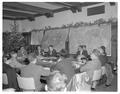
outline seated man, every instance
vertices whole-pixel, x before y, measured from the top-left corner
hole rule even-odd
[[[19,87],[17,81],[17,76],[15,70],[16,69],[14,69],[7,64],[5,63],[3,63],[3,73],[6,73],[7,74],[8,82],[7,88],[13,88],[17,90],[19,90]],[[3,90],[5,88],[3,84]]]
[[[55,49],[54,50],[53,45],[49,45],[48,49],[47,56],[53,57],[57,57],[57,53]]]
[[[5,64],[9,64],[11,67],[16,68],[20,68],[24,66],[23,64],[22,66],[22,64],[18,62],[17,57],[17,53],[13,52],[11,52],[10,56],[11,54],[11,58],[5,62],[7,63]]]
[[[39,45],[37,48],[36,54],[39,56],[40,54],[40,56],[44,56],[44,49],[42,49],[42,45]]]
[[[94,71],[101,68],[101,61],[100,63],[99,58],[100,52],[96,49],[94,49],[91,55],[91,59],[93,60],[87,62],[85,65],[80,68],[80,71],[83,72],[87,72],[88,76],[89,74],[90,82],[92,80]]]
[[[89,58],[88,51],[87,53],[86,45],[83,45],[83,50],[82,55],[83,55],[87,58]]]
[[[19,49],[17,55],[18,53],[18,60],[19,58],[25,60],[23,59],[27,58],[27,52],[24,47],[21,47],[20,50]]]
[[[36,61],[37,62],[35,54],[30,54],[28,57],[30,62],[31,63],[26,66],[22,68],[21,69],[21,76],[24,77],[33,77],[34,78],[36,90],[40,91],[43,90],[44,90],[44,84],[41,84],[40,79],[41,76],[48,76],[50,73],[50,71],[45,69],[41,66],[36,65]]]
[[[84,58],[86,57],[82,55],[78,55],[77,60],[78,61],[73,61],[73,66],[75,67],[75,71],[76,73],[80,73],[80,69],[85,63],[86,65],[87,59],[88,58]]]
[[[67,85],[75,73],[74,68],[72,64],[72,60],[74,59],[70,58],[65,58],[61,56],[61,57],[60,61],[59,59],[57,63],[52,66],[51,67],[51,71],[58,70],[62,73],[64,73],[67,77],[68,78],[66,82],[67,82]]]
[[[47,79],[47,91],[67,91],[65,90],[66,88],[66,84],[67,76],[65,74],[61,74],[60,71],[54,71]]]
[[[75,58],[79,56],[77,55],[82,55],[83,51],[83,46],[81,45],[80,44],[76,53]]]

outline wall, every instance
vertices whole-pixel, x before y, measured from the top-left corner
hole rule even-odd
[[[84,7],[82,8],[82,12],[74,13],[74,14],[69,10],[70,11],[65,11],[54,14],[54,17],[50,18],[46,18],[45,16],[37,17],[34,22],[33,20],[32,22],[27,20],[17,22],[19,23],[20,30],[18,31],[23,32],[28,32],[32,30],[33,29],[38,29],[45,28],[45,26],[58,27],[62,26],[64,24],[68,24],[82,21],[86,22],[90,22],[90,21],[92,22],[97,19],[102,18],[107,20],[108,18],[113,17],[117,17],[117,4],[114,6],[110,6],[110,4],[108,3],[103,3],[99,4],[93,5],[92,6]],[[106,13],[97,15],[91,16],[87,16],[87,8],[93,7],[93,6],[97,6],[100,5],[105,5],[105,12]],[[8,30],[9,32],[10,28],[9,23],[12,23],[12,21],[4,20],[3,23],[4,27],[3,25],[3,31],[4,31]]]
[[[3,20],[3,32],[11,32],[11,25],[15,24],[14,23],[14,21],[10,20]],[[18,26],[19,26],[18,30],[19,32],[23,30],[20,29],[22,29],[21,25],[21,21],[17,21]]]
[[[36,20],[32,22],[31,22],[27,20],[21,22],[22,27],[22,31],[28,31],[32,29],[38,29],[45,28],[45,26],[58,27],[62,26],[64,24],[68,24],[82,21],[86,22],[90,22],[90,21],[92,22],[97,19],[102,18],[107,20],[108,18],[113,17],[117,17],[117,5],[115,6],[110,6],[110,4],[108,3],[100,3],[102,4],[93,5],[95,6],[102,5],[104,4],[105,6],[105,14],[96,15],[92,16],[87,16],[87,8],[92,7],[94,6],[84,7],[82,8],[82,12],[76,13],[73,14],[70,10],[68,11],[66,11],[54,14],[54,17],[50,18],[45,18],[47,17],[43,16],[36,18]]]
[[[46,18],[45,16],[38,17],[35,19],[36,20],[31,22],[27,20],[22,21],[18,21],[19,27],[19,31],[22,32],[28,32],[33,29],[38,29],[45,28],[45,26],[58,27],[63,26],[61,25],[66,24],[73,23],[82,21],[86,22],[90,22],[91,20],[91,22],[97,19],[102,18],[107,20],[109,18],[113,17],[117,17],[117,12],[118,12],[117,8],[117,4],[114,6],[110,6],[110,4],[108,3],[103,3],[99,4],[87,7],[82,8],[82,12],[76,13],[74,14],[70,11],[66,11],[54,14],[54,17],[50,18]],[[112,45],[111,43],[112,47],[112,59],[115,63],[117,60],[117,48],[116,50],[117,46],[117,25],[115,25],[111,27],[115,29],[112,29]],[[87,16],[87,8],[95,6],[99,6],[97,5],[105,5],[105,14],[101,14],[92,16]],[[4,33],[6,31],[10,31],[10,26],[9,24],[13,23],[13,21],[5,20],[3,20],[3,29]],[[111,59],[110,60],[111,62]]]

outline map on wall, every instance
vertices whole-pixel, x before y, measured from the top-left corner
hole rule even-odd
[[[43,31],[32,31],[31,34],[31,45],[40,45],[43,37]]]
[[[70,53],[74,54],[74,52],[75,54],[79,45],[86,45],[87,47],[87,48],[89,55],[92,51],[92,50],[101,46],[105,46],[106,48],[107,55],[111,55],[111,24],[103,24],[101,25],[97,26],[99,25],[86,26],[75,28],[71,28],[70,31],[70,39],[69,37],[70,41]]]
[[[42,41],[42,45],[44,49],[45,48],[46,49],[49,45],[53,45],[56,50],[59,51],[64,48],[65,48],[65,43],[67,36],[68,32],[68,28],[66,29],[58,29],[50,30],[46,31],[45,35]]]

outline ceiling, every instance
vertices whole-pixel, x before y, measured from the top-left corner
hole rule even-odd
[[[81,2],[83,3],[79,2],[3,2],[3,19],[14,20],[23,20],[27,19],[31,21],[34,21],[35,19],[35,17],[44,16],[48,17],[46,18],[53,17],[54,17],[54,13],[62,12],[63,11],[70,10],[74,13],[78,12],[76,11],[80,12],[82,11],[82,7],[88,6],[100,3],[102,2]]]

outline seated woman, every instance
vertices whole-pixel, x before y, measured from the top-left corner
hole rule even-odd
[[[81,45],[80,44],[76,53],[75,58],[79,57],[78,56],[78,55],[82,55],[83,50],[83,46]]]
[[[47,78],[47,82],[46,89],[44,90],[49,91],[88,91],[89,90],[90,92],[90,85],[89,85],[85,82],[89,80],[89,79],[88,75],[86,73],[82,73],[73,75],[73,76],[70,82],[68,83],[66,83],[67,79],[67,77],[64,73],[63,75],[60,71],[56,71],[52,72],[52,74]]]
[[[86,65],[87,59],[88,58],[84,58],[86,57],[82,55],[78,55],[77,60],[78,61],[74,61],[72,62],[75,69],[75,71],[76,73],[80,73],[80,69],[85,63]]]
[[[101,67],[101,63],[99,59],[100,52],[96,49],[94,49],[91,55],[91,59],[93,60],[87,62],[85,65],[80,68],[80,71],[83,72],[87,72],[87,73],[89,76],[91,82],[93,75],[94,71],[100,69]]]
[[[108,63],[108,59],[106,53],[105,47],[103,46],[101,46],[101,47],[97,49],[100,51],[100,55],[99,58],[103,67],[104,65],[106,69],[106,74],[107,80],[105,85],[106,87],[110,86],[114,76],[112,72],[112,68],[110,64]]]
[[[98,49],[100,52],[99,60],[101,61],[102,66],[104,66],[107,62],[108,64],[108,60],[107,55],[105,51],[105,47],[103,46],[99,47]]]
[[[54,71],[53,73],[52,71],[52,75],[51,73],[47,79],[47,91],[66,91],[66,84],[67,76],[65,74],[61,74],[60,71]]]
[[[16,68],[20,68],[24,66],[22,64],[18,62],[17,57],[17,53],[14,52],[14,51],[10,53],[11,57],[10,59],[6,61],[6,64],[9,64],[11,67]]]
[[[18,57],[25,57],[26,59],[27,55],[27,52],[24,47],[21,47],[19,51],[18,52]]]

